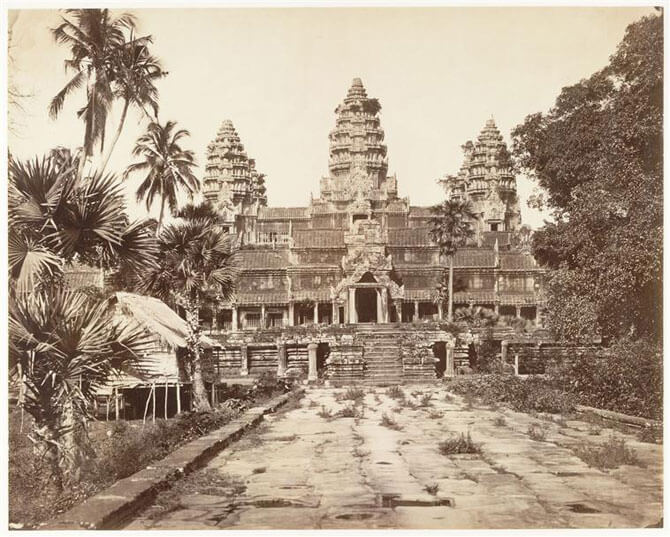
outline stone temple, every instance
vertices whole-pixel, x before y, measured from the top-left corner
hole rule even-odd
[[[328,176],[321,178],[319,197],[300,207],[268,207],[263,175],[257,171],[254,159],[249,158],[231,121],[225,120],[208,149],[204,187],[205,198],[220,211],[222,224],[235,236],[239,247],[238,262],[242,270],[234,300],[203,314],[212,334],[222,346],[214,355],[212,372],[219,379],[272,372],[280,375],[305,373],[311,380],[324,377],[334,383],[354,382],[385,383],[422,380],[450,374],[468,361],[468,348],[445,329],[445,307],[437,301],[437,288],[444,279],[447,262],[429,236],[431,208],[411,205],[409,199],[398,196],[398,178],[388,174],[388,158],[381,121],[379,100],[369,97],[360,79],[356,78],[336,111],[335,125],[329,136]],[[539,325],[540,290],[542,273],[529,251],[529,229],[522,227],[515,183],[505,142],[490,118],[475,141],[464,144],[464,161],[457,175],[441,178],[446,196],[469,199],[477,215],[475,239],[456,253],[454,308],[480,306]]]

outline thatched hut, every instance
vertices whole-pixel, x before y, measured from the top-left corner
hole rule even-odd
[[[156,298],[124,292],[117,292],[114,296],[116,310],[115,314],[123,318],[124,322],[135,323],[145,331],[150,342],[150,347],[136,363],[117,371],[107,384],[98,391],[98,399],[102,406],[101,410],[108,419],[110,415],[127,419],[136,419],[148,416],[168,417],[190,408],[190,381],[180,359],[187,346],[187,326],[185,320],[163,302]],[[202,341],[206,355],[218,343],[202,335]]]

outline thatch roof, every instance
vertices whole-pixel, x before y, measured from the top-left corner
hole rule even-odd
[[[124,292],[115,293],[120,313],[131,318],[151,334],[155,334],[162,342],[173,348],[186,347],[187,327],[186,321],[180,317],[177,313],[160,300],[156,298]],[[201,337],[203,347],[208,348],[217,346],[216,342],[203,335]]]

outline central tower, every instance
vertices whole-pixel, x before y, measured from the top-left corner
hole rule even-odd
[[[376,98],[369,98],[360,78],[354,78],[345,98],[335,111],[337,116],[335,127],[329,134],[329,176],[322,178],[320,188],[321,192],[320,201],[334,203],[338,205],[354,201],[368,201],[372,203],[397,198],[397,186],[395,177],[387,177],[388,164],[387,155],[387,148],[384,142],[384,133],[380,123],[381,106]]]

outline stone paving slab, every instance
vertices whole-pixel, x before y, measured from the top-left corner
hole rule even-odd
[[[151,502],[158,492],[170,486],[173,482],[199,468],[215,455],[240,437],[242,433],[260,422],[265,414],[272,412],[287,402],[295,393],[289,393],[277,397],[262,406],[250,408],[241,416],[215,431],[192,441],[176,450],[163,459],[128,477],[118,481],[107,489],[90,498],[54,519],[43,529],[112,529],[122,526],[134,513]]]
[[[352,403],[341,399],[345,389],[310,387],[298,407],[268,421],[261,430],[225,450],[183,481],[188,487],[172,512],[161,518],[159,507],[150,508],[128,525],[128,529],[187,529],[205,527],[212,529],[362,529],[565,528],[644,527],[658,523],[662,517],[662,446],[639,443],[634,435],[604,428],[594,435],[592,425],[576,420],[563,420],[470,404],[454,394],[447,400],[447,388],[439,384],[402,389],[415,406],[425,392],[434,394],[429,406],[414,409],[387,396],[384,389],[367,388],[363,403],[356,404],[362,418],[329,418],[319,415],[323,406],[333,414]],[[591,468],[575,455],[574,448],[583,443],[594,445],[606,442],[613,433],[635,449],[644,466],[624,466],[608,471]],[[482,447],[480,454],[442,455],[437,447],[442,440],[466,432]],[[240,485],[233,498],[222,494],[220,502],[198,491],[211,475]],[[546,432],[544,440],[531,440],[527,429],[534,424]],[[397,422],[398,431],[381,425],[383,413]],[[498,416],[505,416],[504,425],[495,424]]]

